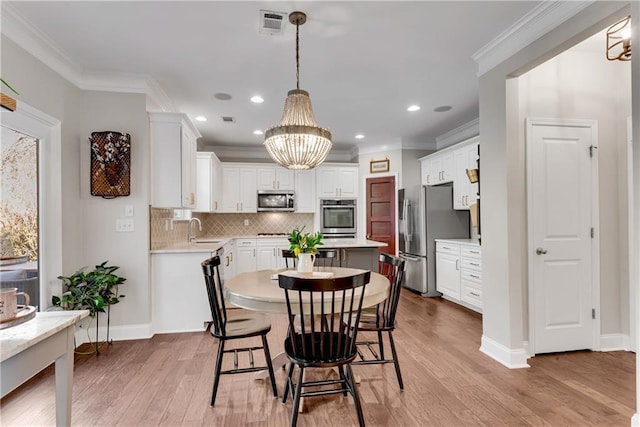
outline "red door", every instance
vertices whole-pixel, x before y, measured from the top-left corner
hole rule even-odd
[[[380,252],[396,255],[396,251],[395,242],[396,238],[395,221],[395,208],[396,204],[395,187],[395,176],[386,176],[378,178],[368,178],[366,181],[366,205],[367,239],[388,243],[387,247],[380,248]]]

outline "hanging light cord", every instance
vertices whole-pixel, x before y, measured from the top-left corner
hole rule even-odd
[[[296,27],[296,74],[297,90],[301,89],[300,88],[299,81],[299,25],[297,22]]]

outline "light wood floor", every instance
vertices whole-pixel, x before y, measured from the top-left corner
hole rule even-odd
[[[578,352],[540,356],[530,359],[530,369],[509,370],[478,351],[481,334],[481,316],[442,299],[424,299],[404,289],[399,311],[399,328],[395,333],[405,386],[404,392],[399,391],[393,366],[356,366],[353,371],[362,378],[359,388],[366,422],[369,426],[588,426],[628,426],[635,409],[635,355],[624,352]],[[150,340],[123,341],[104,348],[99,356],[76,356],[73,397],[73,425],[113,425],[136,426],[151,425],[284,426],[289,424],[291,400],[285,405],[273,398],[268,382],[254,380],[251,374],[222,376],[215,408],[209,406],[216,341],[206,333],[158,335]],[[53,371],[51,367],[0,401],[0,424],[4,426],[21,425],[55,425]],[[304,412],[298,419],[300,426],[356,425],[357,421],[351,398],[334,395],[307,399]],[[268,337],[273,355],[281,349],[286,325],[286,316],[273,316],[273,328]],[[284,385],[285,372],[277,368],[276,377],[280,394]],[[330,371],[314,373],[318,376],[335,375]]]

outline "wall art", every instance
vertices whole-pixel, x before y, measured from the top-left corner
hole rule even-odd
[[[103,131],[101,132],[92,132],[89,141],[91,144],[91,195],[106,198],[112,198],[130,195],[130,164],[131,138],[128,133],[122,133],[114,131]]]

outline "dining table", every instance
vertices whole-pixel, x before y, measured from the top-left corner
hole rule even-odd
[[[282,274],[297,277],[305,277],[315,279],[327,278],[331,277],[335,278],[353,276],[368,271],[359,269],[342,267],[316,267],[312,273],[299,273],[294,269],[272,269],[241,273],[224,281],[225,299],[230,306],[256,311],[275,314],[288,314],[285,293],[279,286],[278,275]],[[378,304],[386,299],[390,288],[390,281],[384,276],[372,270],[369,283],[364,287],[363,309]],[[279,352],[272,358],[273,366],[283,366],[289,361],[285,352]],[[269,376],[267,370],[256,373],[256,379],[265,379]],[[314,313],[320,313],[320,299],[314,305]],[[355,291],[358,296],[362,288]],[[336,301],[340,301],[340,297],[336,295]]]

